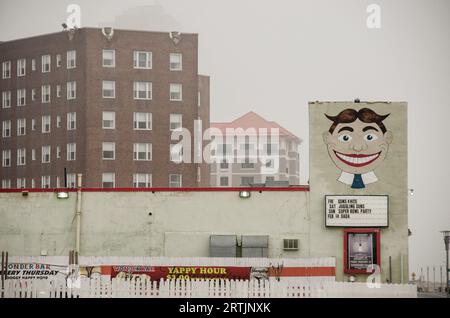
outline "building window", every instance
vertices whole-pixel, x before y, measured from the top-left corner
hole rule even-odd
[[[103,49],[102,60],[102,66],[111,68],[115,67],[115,50],[105,49],[104,51]]]
[[[31,91],[31,100],[34,101],[36,100],[36,89],[33,88]]]
[[[275,181],[275,177],[273,176],[267,176],[265,179],[265,183]]]
[[[61,148],[62,147],[58,146],[56,148],[56,157],[57,159],[61,159]]]
[[[115,98],[115,81],[103,81],[102,88],[102,94],[103,98]]]
[[[26,165],[26,149],[24,148],[20,148],[18,149],[17,150],[17,165],[20,166]]]
[[[67,100],[77,99],[76,98],[76,81],[72,81],[67,83]]]
[[[76,143],[71,143],[67,144],[67,161],[72,161],[76,160]]]
[[[254,177],[241,177],[241,186],[252,186],[250,185],[254,184]]]
[[[36,60],[33,58],[31,61],[31,63],[32,71],[36,71]]]
[[[229,178],[227,177],[220,177],[220,186],[224,186],[225,187],[229,185]]]
[[[50,163],[51,157],[51,146],[42,146],[42,155],[41,159],[42,163]]]
[[[249,158],[245,158],[245,160],[242,164],[241,162],[241,168],[244,169],[254,169],[254,163],[250,162],[250,159]]]
[[[41,188],[50,188],[51,186],[51,176],[42,176],[41,179]]]
[[[67,130],[76,130],[76,112],[70,112],[72,113],[67,113]]]
[[[51,89],[50,85],[42,85],[41,90],[41,99],[42,103],[49,103],[51,98],[50,93],[51,95]]]
[[[182,128],[182,114],[170,114],[170,130],[172,131],[177,130],[181,130]]]
[[[56,65],[57,67],[61,67],[61,56],[62,55],[58,54],[56,56]]]
[[[2,108],[10,108],[11,106],[11,91],[3,91],[2,94]]]
[[[137,174],[133,174],[133,187],[138,188],[145,188],[152,187],[152,175],[150,174],[135,173]]]
[[[3,189],[7,189],[11,188],[11,180],[9,179],[3,179],[2,182],[2,187]]]
[[[11,150],[3,150],[2,153],[2,167],[10,167],[11,165]]]
[[[182,187],[182,175],[180,174],[170,174],[169,177],[169,187],[175,187],[173,188]]]
[[[56,85],[56,97],[59,98],[61,97],[61,85]]]
[[[67,187],[71,188],[75,188],[76,186],[76,174],[74,173],[68,173],[67,176]]]
[[[196,106],[200,107],[201,105],[201,94],[199,90],[198,93],[198,105]]]
[[[47,116],[42,116],[42,133],[50,133],[51,129],[51,116],[49,115],[45,115]]]
[[[31,188],[35,188],[35,180],[33,179],[31,179]]]
[[[17,106],[24,106],[26,103],[26,89],[18,89],[17,92]]]
[[[6,120],[8,121],[3,121],[2,126],[2,137],[5,138],[11,137],[11,120]]]
[[[182,99],[182,84],[172,84],[174,83],[170,84],[170,100],[173,101],[181,101]]]
[[[25,76],[26,74],[26,59],[20,59],[18,60],[17,61],[17,75],[18,77]]]
[[[25,118],[21,118],[17,120],[17,135],[20,136],[26,135],[26,120]]]
[[[115,112],[106,112],[106,111],[102,113],[102,128],[105,129],[115,129]]]
[[[32,161],[36,160],[36,153],[35,149],[32,149],[31,156],[31,160],[34,160]]]
[[[225,160],[223,160],[220,164],[220,169],[225,170],[227,170],[229,167],[229,165],[227,161]]]
[[[152,67],[152,52],[134,51],[134,68],[137,69],[151,69]]]
[[[134,82],[134,99],[138,99],[151,100],[152,98],[152,82]]]
[[[171,161],[175,163],[181,163],[182,161],[183,153],[183,149],[181,144],[171,144],[170,147],[170,161]]]
[[[67,69],[71,69],[76,68],[76,51],[74,50],[70,50],[72,51],[67,51]]]
[[[181,71],[182,69],[182,54],[180,53],[170,53],[170,70],[173,71]]]
[[[105,160],[114,160],[115,158],[115,143],[113,142],[103,142],[102,145],[102,158]]]
[[[41,58],[41,67],[42,73],[46,73],[51,71],[51,56],[49,55],[43,55]]]
[[[61,116],[58,115],[56,118],[56,126],[57,128],[61,128],[61,121],[62,123],[61,118]]]
[[[152,144],[150,143],[134,143],[133,150],[133,159],[137,161],[148,161],[152,160]]]
[[[114,188],[115,186],[115,173],[103,173],[102,176],[102,184],[103,188]]]
[[[4,79],[11,78],[11,61],[6,61],[2,63],[2,78]]]
[[[148,113],[134,112],[133,116],[134,118],[134,129],[137,130],[151,130],[152,128],[152,114]]]
[[[24,178],[17,178],[16,183],[18,189],[26,188],[26,179]]]

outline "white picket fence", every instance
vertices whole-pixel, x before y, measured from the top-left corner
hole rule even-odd
[[[66,281],[34,280],[6,280],[3,296],[7,298],[155,298],[159,297],[164,298],[294,298],[357,297],[361,298],[376,297],[392,298],[396,297],[417,298],[417,290],[415,285],[382,284],[377,288],[371,288],[365,283],[352,283],[336,282],[310,283],[303,281],[289,280],[283,281],[269,280],[162,280],[158,282],[149,280],[101,279],[86,279],[79,280],[78,288],[68,288]]]

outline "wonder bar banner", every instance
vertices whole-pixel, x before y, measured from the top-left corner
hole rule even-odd
[[[338,196],[327,195],[325,197],[326,219],[326,226],[347,227],[388,227],[388,196],[384,195],[374,196],[376,195],[366,196],[358,196],[336,195]]]

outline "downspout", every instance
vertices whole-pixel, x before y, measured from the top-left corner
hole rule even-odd
[[[75,250],[78,255],[80,251],[81,228],[81,200],[82,192],[81,188],[82,180],[82,174],[78,174],[77,177],[77,183],[76,212],[76,246]]]

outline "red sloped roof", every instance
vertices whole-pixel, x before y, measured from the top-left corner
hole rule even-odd
[[[230,122],[211,122],[210,127],[219,129],[225,134],[227,128],[235,129],[240,128],[244,129],[253,128],[257,129],[264,128],[268,129],[275,128],[279,129],[280,136],[287,136],[295,139],[299,142],[303,141],[291,132],[274,121],[268,121],[258,114],[252,111],[250,111],[242,116]]]

